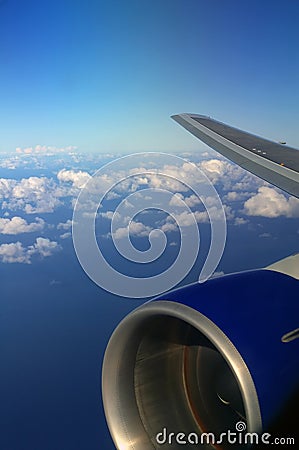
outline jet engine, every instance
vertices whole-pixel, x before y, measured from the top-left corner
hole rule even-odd
[[[109,342],[104,359],[102,379],[103,402],[108,425],[116,448],[142,450],[164,448],[195,448],[201,442],[201,448],[232,448],[226,439],[228,431],[237,435],[243,432],[260,434],[275,418],[286,402],[298,387],[299,361],[299,322],[298,281],[293,273],[283,273],[275,265],[270,268],[220,276],[201,284],[197,283],[167,293],[144,304],[132,312],[118,325]]]

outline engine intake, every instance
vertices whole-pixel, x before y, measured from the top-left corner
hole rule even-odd
[[[263,278],[266,284],[276,279],[276,292],[278,298],[290,281],[293,289],[297,282],[290,277],[269,271],[254,271],[244,274],[228,276],[174,291],[166,296],[144,304],[126,317],[115,330],[109,342],[104,359],[102,384],[104,407],[109,428],[117,449],[142,450],[164,448],[181,449],[182,445],[164,438],[163,431],[167,430],[167,436],[173,433],[195,434],[200,437],[204,433],[212,432],[216,437],[229,430],[235,432],[237,423],[241,421],[246,424],[246,431],[260,433],[262,429],[262,417],[268,423],[268,411],[274,403],[267,403],[269,390],[278,379],[288,383],[298,379],[298,357],[296,361],[297,372],[294,379],[294,363],[290,370],[290,378],[285,367],[283,372],[280,366],[282,360],[276,350],[276,362],[271,358],[265,359],[265,351],[271,343],[271,335],[267,335],[269,340],[265,347],[265,331],[269,326],[274,327],[278,346],[282,352],[289,346],[293,345],[292,353],[298,352],[298,342],[283,344],[281,338],[286,307],[280,308],[280,316],[276,316],[280,305],[274,305],[269,314],[269,299],[265,299],[267,308],[256,310],[261,298],[252,297],[252,291],[264,293],[258,278]],[[265,324],[265,313],[267,309],[270,320],[273,313],[280,325],[278,330],[275,322]],[[240,285],[245,290],[244,301],[240,301]],[[276,393],[277,406],[281,406],[279,388]],[[232,448],[229,444],[223,442],[221,448]],[[251,305],[245,300],[248,295],[253,299]],[[290,313],[292,318],[299,305],[296,301],[295,310]],[[201,448],[220,448],[207,445]],[[273,364],[279,371],[273,373]],[[250,321],[256,316],[255,323]]]

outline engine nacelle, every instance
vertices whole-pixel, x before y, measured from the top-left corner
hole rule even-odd
[[[142,450],[160,448],[183,448],[176,440],[169,440],[169,433],[193,436],[211,432],[216,436],[229,430],[236,431],[236,423],[241,422],[246,423],[246,431],[259,433],[271,422],[298,385],[299,359],[298,319],[299,315],[298,280],[285,274],[270,270],[257,270],[215,278],[201,284],[197,283],[168,293],[144,304],[126,317],[115,330],[109,342],[104,359],[102,388],[105,413],[110,431],[117,449]],[[228,448],[225,443],[216,448]],[[214,448],[210,445],[202,448]]]

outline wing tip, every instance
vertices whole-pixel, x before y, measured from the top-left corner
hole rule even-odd
[[[211,119],[211,117],[210,116],[194,113],[179,113],[169,116],[176,121],[176,118],[181,117],[181,118],[188,117],[192,119],[193,117],[200,118],[207,118]]]

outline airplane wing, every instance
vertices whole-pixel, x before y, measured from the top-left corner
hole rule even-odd
[[[171,116],[173,119],[206,144],[240,166],[270,183],[282,189],[295,197],[299,198],[299,150],[263,138],[238,129],[225,124],[203,115],[185,113]]]

